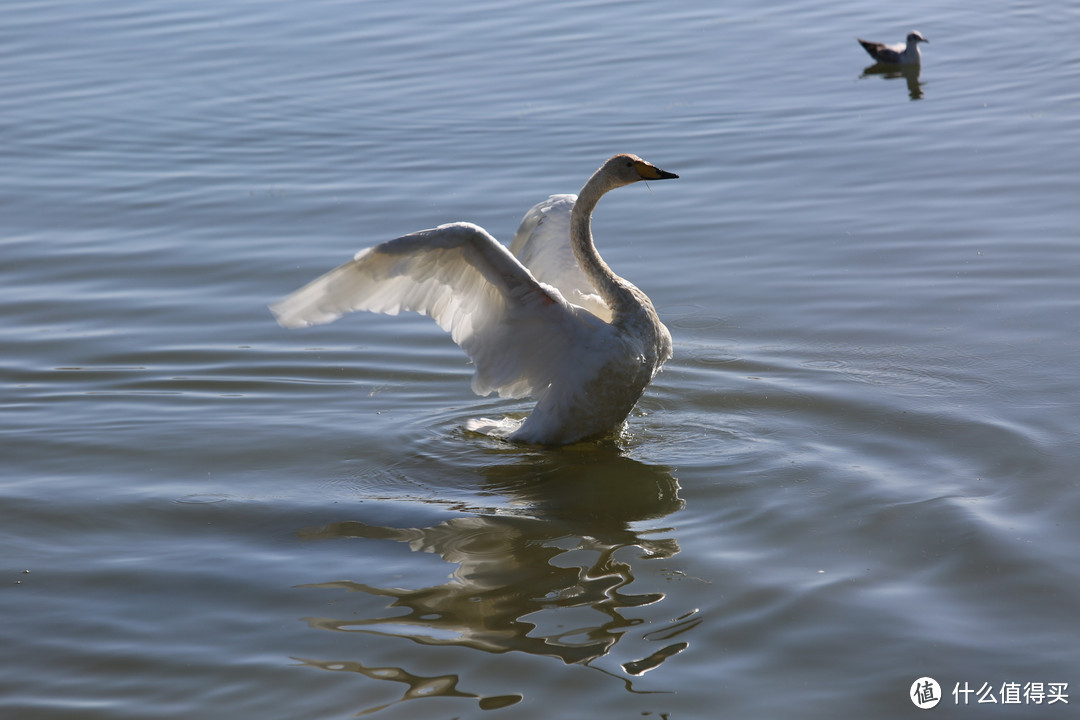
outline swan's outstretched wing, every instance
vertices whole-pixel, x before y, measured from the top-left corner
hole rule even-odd
[[[556,287],[569,302],[585,308],[604,321],[610,322],[612,317],[611,310],[604,302],[593,285],[581,269],[573,251],[570,238],[570,215],[577,196],[572,194],[553,195],[530,209],[524,217],[510,247],[511,251],[532,273],[540,281]]]
[[[347,312],[358,310],[395,314],[407,309],[431,316],[463,348],[477,368],[472,387],[481,396],[496,390],[502,397],[540,396],[555,378],[557,369],[566,367],[590,319],[578,317],[555,289],[542,285],[509,251],[483,229],[470,223],[454,223],[406,235],[359,252],[353,260],[333,270],[286,297],[270,307],[282,327],[294,328],[330,322]]]

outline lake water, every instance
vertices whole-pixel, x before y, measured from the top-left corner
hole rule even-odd
[[[646,718],[904,718],[918,715],[910,686],[925,675],[940,683],[938,718],[1068,718],[1080,701],[1080,475],[1080,47],[1077,3],[805,2],[344,2],[17,0],[5,4],[0,36],[0,493],[0,717],[21,719]],[[527,410],[527,404],[473,396],[466,357],[429,319],[358,314],[305,332],[279,329],[265,306],[372,243],[452,220],[473,220],[508,242],[525,210],[551,193],[574,192],[614,152],[635,152],[681,178],[609,194],[594,217],[598,247],[613,268],[648,292],[673,335],[675,353],[615,440],[555,450],[515,447],[462,430],[469,417]],[[913,27],[929,38],[919,77],[874,73],[855,36],[897,43]]]

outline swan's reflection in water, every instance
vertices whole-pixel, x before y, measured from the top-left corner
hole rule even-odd
[[[921,65],[901,65],[876,63],[864,69],[861,78],[865,78],[872,75],[880,75],[887,80],[905,78],[910,100],[920,100],[923,96],[922,84],[920,80]]]
[[[386,680],[403,683],[409,686],[402,698],[397,701],[368,708],[358,713],[358,715],[370,714],[407,700],[431,697],[456,697],[477,699],[480,708],[486,710],[497,709],[515,704],[523,698],[519,695],[483,696],[457,690],[457,675],[445,675],[426,677],[414,675],[399,668],[389,667],[367,667],[357,662],[346,661],[342,662],[324,661],[296,658],[307,666],[325,670],[351,672],[360,674],[373,679]]]
[[[661,518],[682,507],[676,479],[666,470],[646,466],[617,454],[604,452],[600,455],[561,453],[531,459],[526,465],[500,466],[486,470],[484,491],[512,498],[512,509],[456,516],[429,527],[388,527],[361,520],[345,520],[301,532],[305,540],[348,539],[405,543],[415,552],[431,553],[456,566],[446,583],[416,589],[374,586],[355,578],[302,586],[363,594],[387,599],[384,612],[372,617],[306,618],[310,626],[328,630],[403,638],[425,646],[459,646],[492,653],[515,651],[586,665],[609,653],[630,629],[645,621],[627,616],[628,610],[663,602],[664,593],[634,591],[634,564],[639,560],[668,558],[680,551],[676,542],[661,529],[636,532],[631,523]],[[501,707],[521,699],[520,695],[482,697],[457,690],[457,676],[419,677],[399,668],[369,667],[356,662],[302,660],[309,665],[406,683],[410,686],[402,700],[433,696],[478,697],[481,707]],[[627,689],[634,691],[630,677],[649,671],[689,646],[679,636],[701,622],[693,610],[663,627],[652,627],[639,637],[656,649],[621,664]]]

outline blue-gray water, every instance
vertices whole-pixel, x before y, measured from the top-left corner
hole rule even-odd
[[[922,713],[907,697],[916,677],[936,677],[945,696],[930,716],[1070,718],[1080,700],[1079,620],[1080,277],[1080,8],[1074,3],[906,3],[516,2],[6,2],[0,27],[0,618],[0,718],[468,718],[907,718]],[[465,420],[525,406],[471,395],[465,355],[428,319],[358,315],[302,333],[279,329],[265,306],[372,243],[451,220],[474,220],[507,242],[526,208],[554,192],[572,192],[611,153],[634,152],[682,177],[605,197],[595,218],[598,247],[614,268],[649,293],[674,336],[675,356],[644,397],[618,442],[556,450],[520,449],[462,432]],[[930,39],[918,79],[875,74],[855,37],[894,42],[915,27]],[[1068,683],[1069,703],[1003,702],[1012,683]],[[1000,702],[991,706],[952,690],[986,685]]]

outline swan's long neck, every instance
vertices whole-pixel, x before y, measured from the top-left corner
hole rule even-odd
[[[580,267],[612,312],[611,324],[619,329],[639,347],[642,367],[650,378],[670,356],[672,351],[670,334],[660,321],[650,299],[631,283],[616,275],[600,256],[595,247],[591,231],[591,215],[601,197],[608,191],[627,183],[613,173],[610,161],[593,175],[581,190],[572,210],[570,231],[573,250]],[[673,177],[669,174],[661,177]]]
[[[587,182],[580,192],[571,212],[571,242],[575,256],[581,268],[611,309],[616,319],[621,315],[640,307],[641,303],[635,296],[632,285],[615,274],[600,256],[595,247],[591,230],[591,216],[599,200],[604,194],[618,185],[611,182],[601,167]]]

